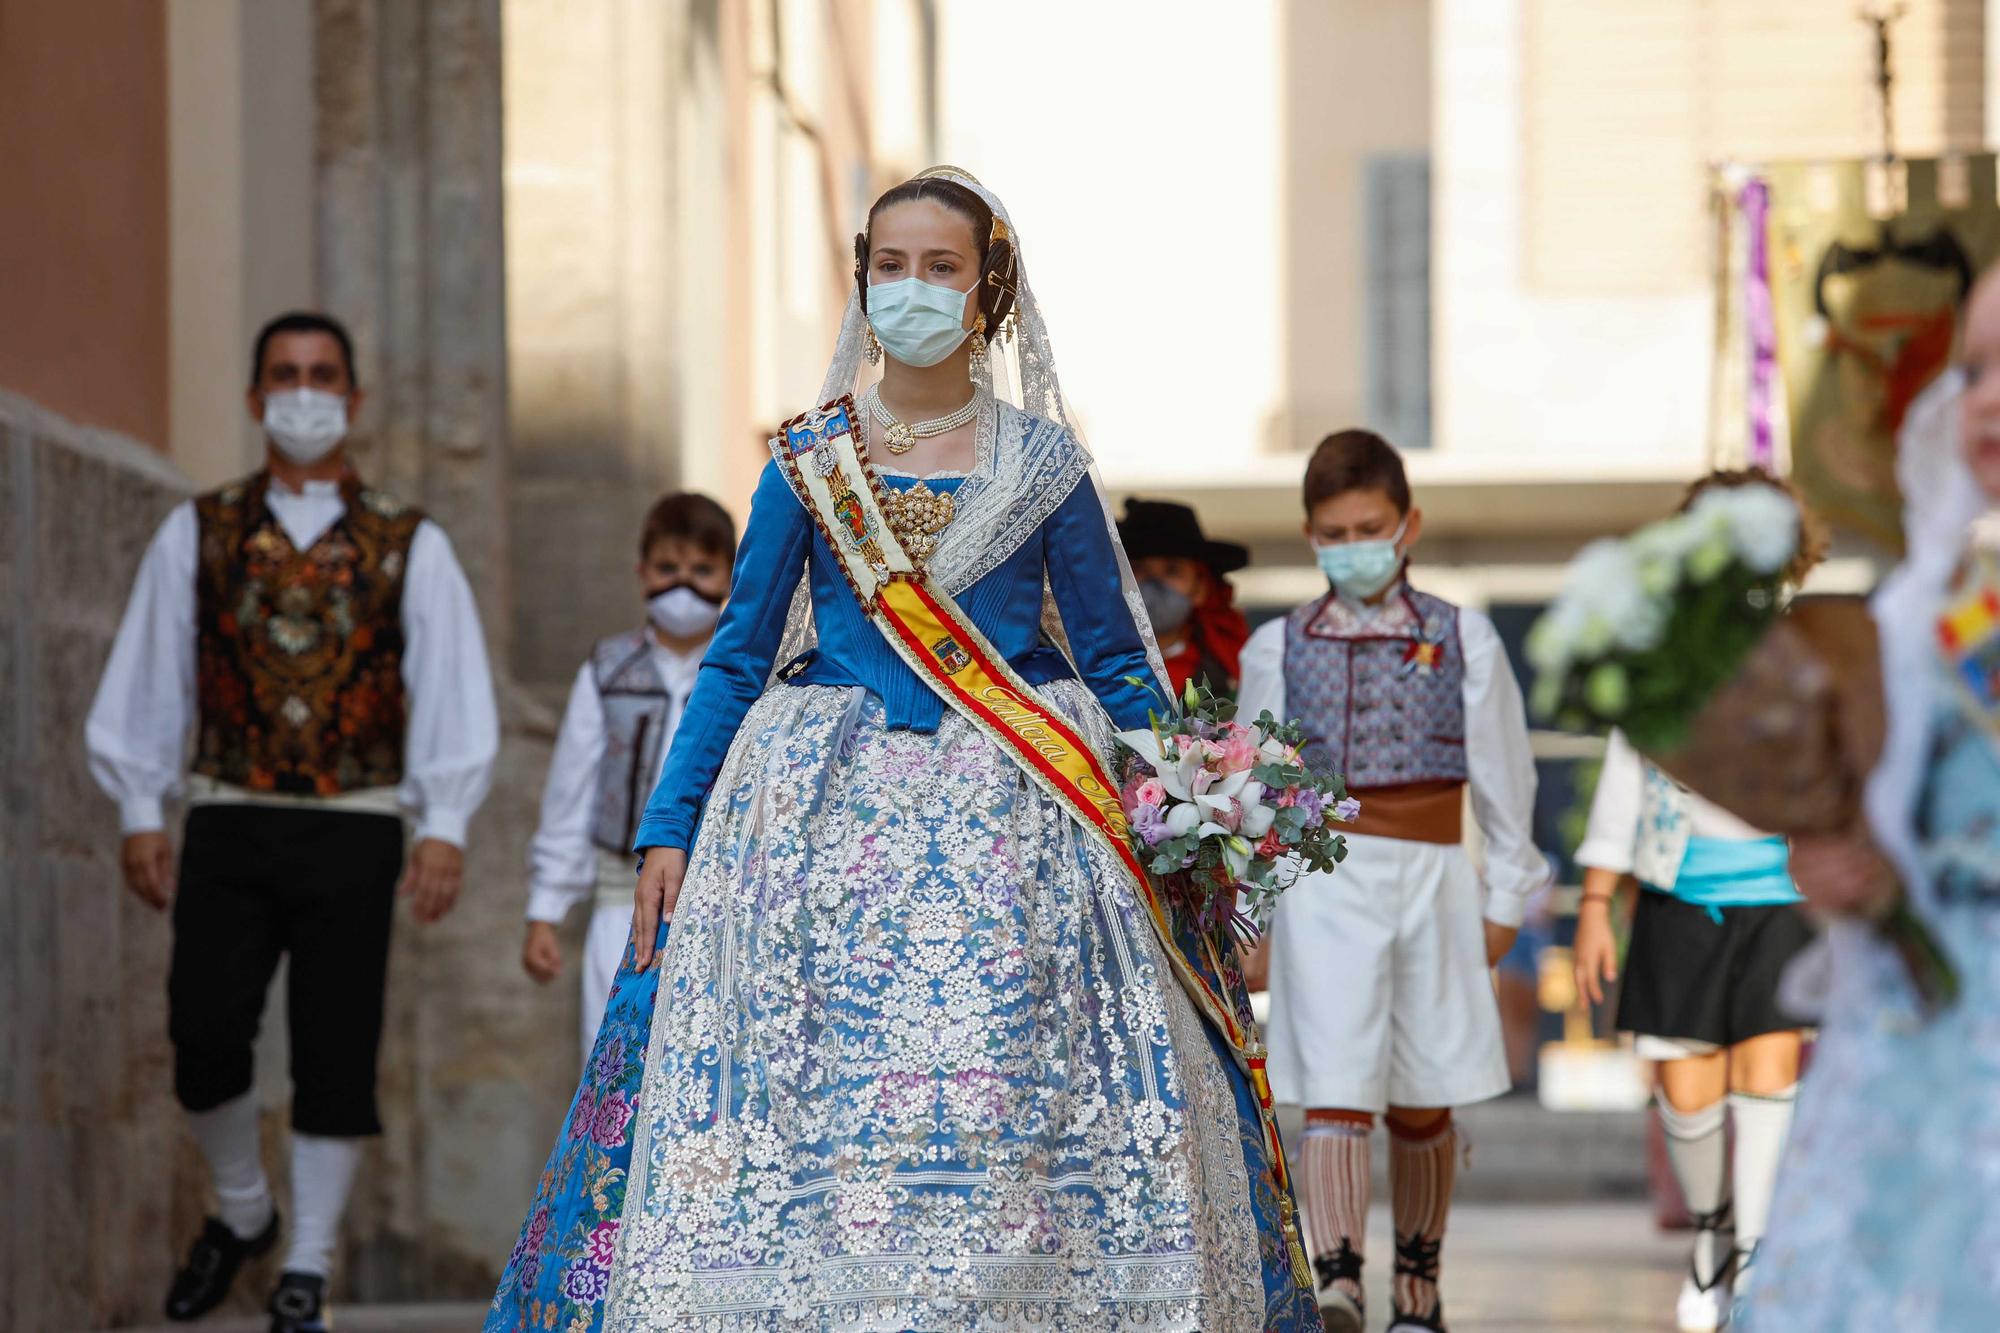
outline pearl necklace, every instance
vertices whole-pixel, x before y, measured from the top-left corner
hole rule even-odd
[[[881,399],[878,386],[872,384],[864,395],[869,418],[884,428],[884,445],[892,455],[902,455],[913,449],[919,440],[930,438],[952,431],[974,420],[980,408],[981,396],[976,389],[965,404],[947,415],[919,422],[905,422],[895,416]]]

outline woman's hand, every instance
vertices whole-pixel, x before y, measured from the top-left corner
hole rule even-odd
[[[1799,891],[1816,911],[1830,915],[1877,917],[1895,903],[1899,882],[1895,871],[1869,838],[1857,832],[1795,836],[1790,845],[1789,871]]]
[[[656,959],[655,947],[660,921],[671,918],[679,897],[687,863],[686,851],[676,848],[655,847],[647,849],[639,875],[633,922],[634,969],[640,971],[647,969]]]
[[[1607,896],[1586,896],[1580,903],[1573,947],[1576,982],[1579,994],[1588,998],[1591,1003],[1601,1005],[1605,1000],[1605,987],[1616,983],[1618,976],[1617,946],[1610,918],[1611,899]]]

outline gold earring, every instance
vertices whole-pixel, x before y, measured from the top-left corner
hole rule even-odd
[[[879,365],[883,354],[882,348],[871,326],[865,328],[864,343],[864,357],[871,366]]]
[[[990,372],[987,340],[984,334],[986,318],[982,311],[977,317],[970,341],[971,345],[968,363],[968,376],[973,385],[983,390],[990,386]]]

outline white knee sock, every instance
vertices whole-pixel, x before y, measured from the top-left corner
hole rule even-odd
[[[1725,1130],[1726,1109],[1723,1100],[1693,1111],[1678,1111],[1661,1095],[1658,1102],[1670,1163],[1688,1208],[1697,1218],[1718,1213],[1729,1199]],[[1704,1229],[1696,1233],[1694,1271],[1701,1282],[1710,1282],[1723,1267],[1728,1257],[1716,1230]]]
[[[290,1248],[283,1266],[285,1270],[313,1274],[324,1278],[329,1276],[341,1220],[362,1148],[359,1139],[324,1137],[294,1133],[292,1151],[292,1183],[296,1215]]]
[[[274,1206],[262,1163],[257,1103],[254,1090],[206,1111],[188,1112],[190,1126],[209,1167],[218,1202],[218,1216],[238,1238],[249,1239],[259,1235],[269,1224]]]
[[[1733,1173],[1737,1248],[1751,1250],[1762,1237],[1769,1214],[1776,1176],[1792,1117],[1797,1087],[1796,1083],[1776,1093],[1764,1095],[1732,1091],[1728,1099],[1735,1126]]]

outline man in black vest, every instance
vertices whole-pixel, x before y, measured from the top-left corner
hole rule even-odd
[[[168,1317],[193,1320],[222,1301],[243,1262],[274,1247],[282,1229],[262,1167],[251,1052],[278,959],[287,958],[293,1103],[292,1180],[295,1214],[282,1278],[271,1300],[273,1333],[324,1330],[327,1277],[362,1138],[380,1132],[375,1084],[393,903],[403,893],[421,922],[442,918],[459,893],[465,830],[489,783],[499,732],[483,638],[469,587],[441,530],[416,510],[360,483],[343,449],[350,418],[362,401],[346,330],[326,316],[298,312],[270,322],[257,337],[246,404],[268,439],[260,472],[172,510],[147,550],[86,727],[94,777],[121,807],[124,876],[137,897],[174,917],[168,1000],[177,1094],[209,1166],[218,1204],[167,1296]],[[191,805],[178,867],[165,828],[164,801],[180,795]],[[405,870],[403,812],[416,817],[416,840]],[[183,772],[189,730],[195,737],[192,773]]]

